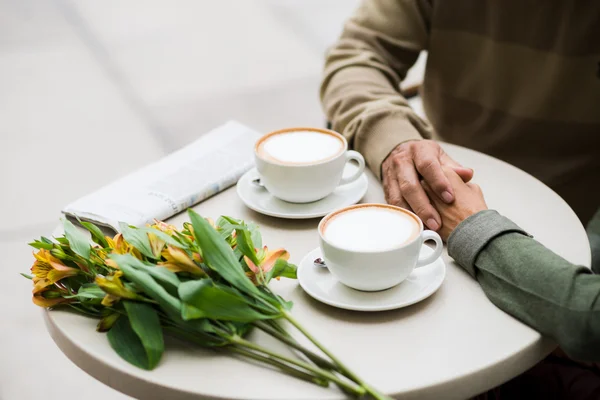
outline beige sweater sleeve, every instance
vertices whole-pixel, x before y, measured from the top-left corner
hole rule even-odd
[[[363,154],[371,170],[381,179],[381,164],[396,146],[404,141],[431,137],[431,127],[414,113],[400,92],[400,83],[405,77],[408,70],[415,62],[419,54],[427,45],[431,7],[429,0],[363,0],[356,12],[346,24],[339,40],[330,50],[327,56],[320,96],[324,109],[335,130],[343,134],[348,140],[351,146]]]

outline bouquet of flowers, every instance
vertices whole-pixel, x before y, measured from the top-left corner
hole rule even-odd
[[[30,275],[22,274],[33,281],[33,303],[44,308],[68,307],[80,313],[98,318],[97,331],[105,332],[112,348],[126,361],[140,368],[151,370],[159,364],[164,350],[163,334],[169,334],[201,346],[224,350],[277,368],[283,372],[323,387],[335,384],[351,397],[382,399],[388,398],[365,383],[315,339],[291,314],[292,304],[270,290],[268,284],[274,278],[296,278],[296,267],[288,262],[289,254],[285,249],[270,250],[263,245],[258,226],[228,217],[220,217],[216,223],[189,210],[190,223],[185,223],[182,230],[157,220],[153,226],[137,227],[120,224],[121,232],[112,238],[104,235],[96,225],[80,222],[91,233],[91,238],[68,221],[64,220],[64,235],[53,241],[44,237],[29,244],[37,250]],[[260,329],[298,352],[298,358],[283,355],[247,340],[247,334],[253,329]],[[282,323],[287,321],[321,350],[322,354],[318,354],[300,344]]]

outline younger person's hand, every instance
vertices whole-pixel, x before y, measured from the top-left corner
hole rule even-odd
[[[430,186],[425,182],[421,182],[429,198],[440,215],[442,220],[442,227],[438,232],[444,241],[446,241],[454,229],[463,221],[470,216],[487,209],[483,194],[479,186],[472,183],[465,183],[461,177],[451,168],[443,166],[442,168],[454,191],[454,200],[450,205],[444,202],[435,194]]]

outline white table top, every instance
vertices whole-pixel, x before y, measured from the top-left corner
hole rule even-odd
[[[275,291],[294,302],[293,313],[314,335],[360,376],[383,392],[406,399],[463,399],[493,387],[525,371],[544,357],[554,348],[554,344],[498,309],[487,299],[476,282],[444,253],[448,268],[446,280],[436,294],[420,303],[400,310],[377,313],[362,313],[336,309],[316,302],[303,292],[296,281],[283,279],[272,284]],[[121,360],[110,347],[105,335],[95,332],[95,320],[64,311],[44,312],[50,333],[63,352],[82,369],[113,388],[138,398],[151,399],[314,399],[323,400],[344,398],[336,388],[323,389],[251,363],[174,341],[169,342],[162,363],[153,371],[143,371]],[[572,262],[590,266],[590,250],[585,231],[575,214],[561,198],[533,177],[505,163],[479,153],[452,145],[443,145],[449,154],[464,165],[475,169],[475,181],[482,187],[489,206],[511,218],[543,244]],[[248,209],[240,202],[233,188],[195,207],[204,216],[217,217],[222,214],[255,221],[261,226],[265,243],[272,247],[284,247],[292,253],[291,261],[298,263],[306,253],[318,246],[317,220],[284,220],[263,216]],[[370,188],[363,202],[384,202],[381,185],[370,175]],[[271,339],[254,332],[250,338],[265,343]],[[178,224],[185,220],[185,214],[171,220]]]

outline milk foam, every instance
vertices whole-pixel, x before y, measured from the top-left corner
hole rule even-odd
[[[295,131],[273,135],[263,142],[261,147],[264,153],[273,158],[282,162],[291,163],[312,163],[327,159],[334,156],[342,151],[344,146],[341,140],[331,135],[312,131]]]
[[[326,241],[335,246],[340,248],[357,251],[377,251],[395,248],[412,239],[419,232],[419,225],[411,216],[400,211],[396,211],[382,207],[359,207],[335,215],[326,223],[323,235]]]

